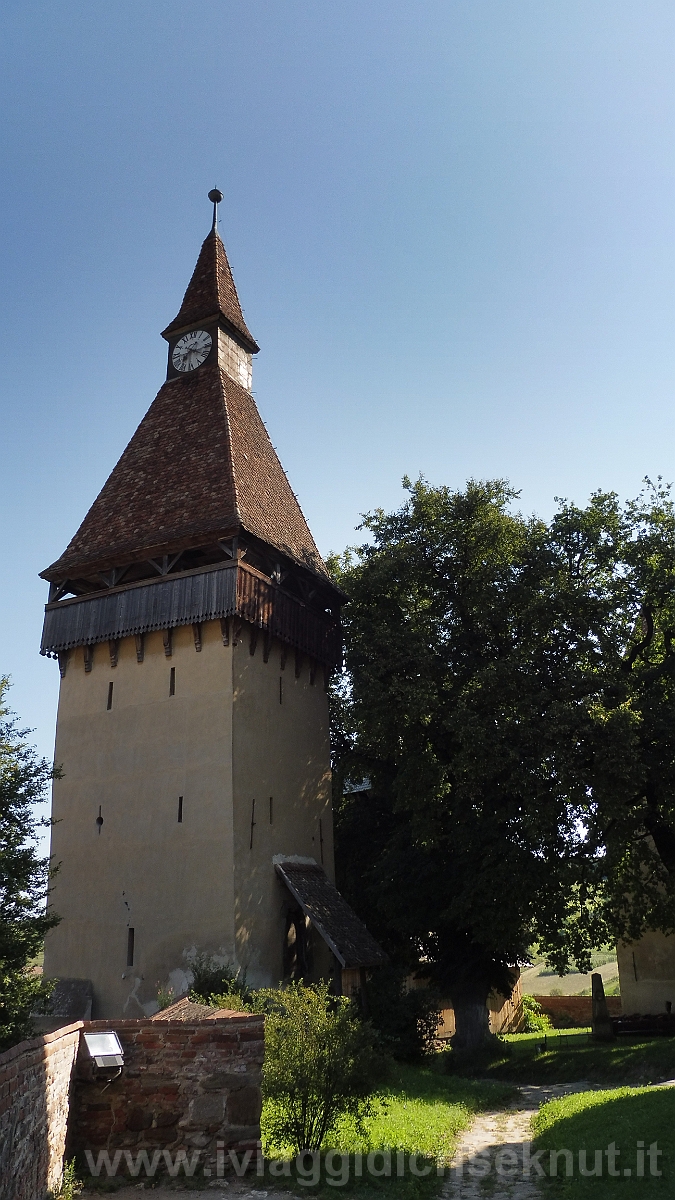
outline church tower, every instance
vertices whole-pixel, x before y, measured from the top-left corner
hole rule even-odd
[[[271,985],[290,975],[345,975],[381,961],[382,953],[334,889],[326,681],[340,657],[339,593],[331,581],[251,395],[252,357],[259,349],[244,320],[216,217],[221,192],[213,191],[214,217],[178,314],[162,333],[168,344],[167,379],[66,550],[41,576],[50,582],[41,652],[58,659],[61,677],[55,759],[63,773],[53,787],[52,855],[60,865],[50,899],[62,922],[47,936],[45,974],[93,981],[95,1016],[140,1016],[155,1011],[158,985],[183,992],[194,952],[212,954],[244,969],[252,986]]]

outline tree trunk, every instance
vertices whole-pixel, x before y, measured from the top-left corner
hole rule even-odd
[[[489,1044],[493,1036],[489,1026],[489,1012],[487,1006],[487,993],[482,996],[476,995],[460,995],[452,997],[455,1020],[455,1033],[452,1039],[452,1045],[454,1050],[471,1051],[479,1049]]]

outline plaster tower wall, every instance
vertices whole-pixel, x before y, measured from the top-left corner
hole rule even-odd
[[[258,350],[243,316],[215,216],[176,319],[162,333],[168,343],[167,378],[65,552],[43,573],[50,585],[41,652],[59,659],[61,678],[55,758],[63,773],[53,788],[52,855],[59,867],[50,899],[62,922],[46,937],[45,968],[47,975],[92,980],[95,1017],[135,1017],[155,1011],[158,986],[185,991],[192,954],[203,951],[244,969],[252,986],[276,984],[284,975],[303,978],[359,972],[384,960],[379,948],[334,888],[326,679],[340,658],[340,593],[330,578],[250,392],[252,357]]]
[[[224,647],[219,620],[203,625],[201,651],[196,653],[191,626],[173,630],[171,658],[165,657],[162,633],[147,636],[143,661],[138,663],[134,639],[122,639],[116,668],[111,668],[106,646],[96,647],[91,672],[85,673],[82,653],[74,652],[61,684],[56,755],[64,776],[55,783],[52,852],[60,867],[51,898],[63,921],[46,939],[45,973],[93,979],[95,1014],[136,1016],[153,1012],[158,984],[184,991],[192,951],[214,953],[244,968],[252,984],[266,987],[282,979],[287,895],[273,871],[274,855],[314,857],[333,876],[327,700],[321,672],[311,684],[308,664],[296,678],[293,660],[280,643],[272,644],[266,663],[260,645],[251,656],[249,630],[237,644]],[[133,964],[129,963],[129,930],[133,929]]]

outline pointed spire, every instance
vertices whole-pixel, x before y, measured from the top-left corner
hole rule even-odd
[[[100,579],[100,572],[188,549],[213,546],[220,539],[244,532],[249,534],[329,583],[328,573],[251,394],[215,361],[183,376],[170,379],[162,387],[64,554],[42,574],[52,582]],[[216,316],[254,351],[258,350],[244,322],[225,251],[217,232],[217,207],[221,193],[213,189],[214,224],[204,244],[178,316],[164,335]]]
[[[259,348],[246,325],[224,246],[217,230],[217,206],[224,196],[217,188],[208,193],[214,209],[212,228],[203,244],[191,279],[178,314],[162,333],[166,339],[182,328],[220,316],[238,334],[247,349],[252,353],[258,352]]]

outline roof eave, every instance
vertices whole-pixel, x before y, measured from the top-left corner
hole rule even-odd
[[[161,336],[168,341],[175,335],[191,330],[198,324],[205,324],[215,321],[224,326],[226,332],[241,342],[246,350],[253,354],[259,353],[260,348],[248,331],[241,328],[233,322],[219,309],[210,314],[198,317],[188,322],[181,321],[177,318],[172,322],[161,332]]]

